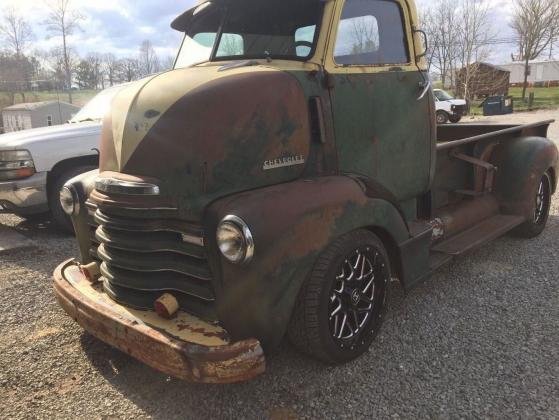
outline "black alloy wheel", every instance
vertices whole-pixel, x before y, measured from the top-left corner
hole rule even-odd
[[[534,189],[533,204],[533,210],[529,219],[515,230],[514,233],[517,236],[530,239],[538,236],[545,230],[548,220],[551,208],[552,186],[552,182],[549,173],[545,173],[541,178]]]
[[[333,242],[319,258],[309,278],[301,290],[291,321],[288,334],[292,343],[302,351],[329,364],[340,364],[354,360],[367,351],[380,329],[385,312],[391,277],[390,264],[386,250],[379,238],[369,231],[359,230],[350,233]]]
[[[339,274],[331,289],[329,309],[329,321],[331,337],[341,349],[347,348],[354,349],[361,338],[361,344],[365,344],[362,335],[366,335],[365,328],[371,323],[376,324],[375,320],[380,314],[380,309],[384,302],[380,301],[382,291],[384,290],[389,280],[385,262],[379,251],[370,247],[364,247],[355,251],[342,262]]]

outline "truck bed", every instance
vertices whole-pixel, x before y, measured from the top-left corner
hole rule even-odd
[[[533,136],[546,137],[549,126],[555,120],[548,120],[524,125],[496,124],[455,124],[439,126],[437,132],[437,150],[446,150],[463,145],[484,141],[491,141],[514,138],[521,136]]]
[[[476,215],[482,215],[480,221],[486,216],[494,215],[492,199],[495,183],[499,170],[494,161],[494,155],[499,146],[516,138],[525,136],[546,137],[549,125],[555,121],[551,120],[525,125],[479,124],[459,124],[439,126],[437,136],[437,153],[436,166],[431,194],[431,202],[434,215],[438,218],[441,214],[454,213],[456,209],[462,209],[465,215],[455,217],[462,222],[455,225],[456,233],[473,224],[472,218]],[[489,209],[486,215],[481,209]]]

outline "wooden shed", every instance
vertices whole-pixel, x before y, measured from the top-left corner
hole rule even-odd
[[[458,71],[456,75],[456,94],[460,97],[467,97],[468,99],[483,98],[490,96],[496,96],[500,95],[507,96],[509,91],[511,72],[507,69],[491,64],[483,62],[476,62]]]
[[[62,124],[68,121],[78,112],[80,108],[74,105],[68,103],[55,101],[46,101],[48,102],[25,103],[13,105],[2,110],[3,124],[5,132],[10,132],[42,127]]]

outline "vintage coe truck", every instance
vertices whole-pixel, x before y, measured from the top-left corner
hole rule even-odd
[[[557,181],[558,150],[546,136],[550,121],[529,125],[450,125],[436,128],[434,100],[424,61],[424,41],[413,0],[210,0],[177,17],[171,27],[186,34],[174,69],[126,87],[117,95],[102,130],[99,172],[82,175],[67,183],[60,200],[73,221],[79,242],[80,258],[63,263],[55,272],[54,284],[59,304],[89,333],[169,375],[196,382],[235,382],[252,378],[265,370],[264,351],[276,347],[286,335],[298,349],[327,363],[349,362],[364,353],[380,330],[392,280],[396,278],[407,291],[454,258],[510,231],[525,238],[537,237],[545,227]]]

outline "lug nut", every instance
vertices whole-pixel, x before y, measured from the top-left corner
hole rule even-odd
[[[92,263],[85,265],[80,265],[80,272],[89,280],[87,281],[93,282],[97,280],[100,276],[101,275],[99,263],[93,262]]]
[[[166,319],[170,319],[175,316],[179,309],[179,304],[177,300],[173,295],[169,294],[164,294],[159,298],[155,301],[154,308],[156,313],[161,317]]]

